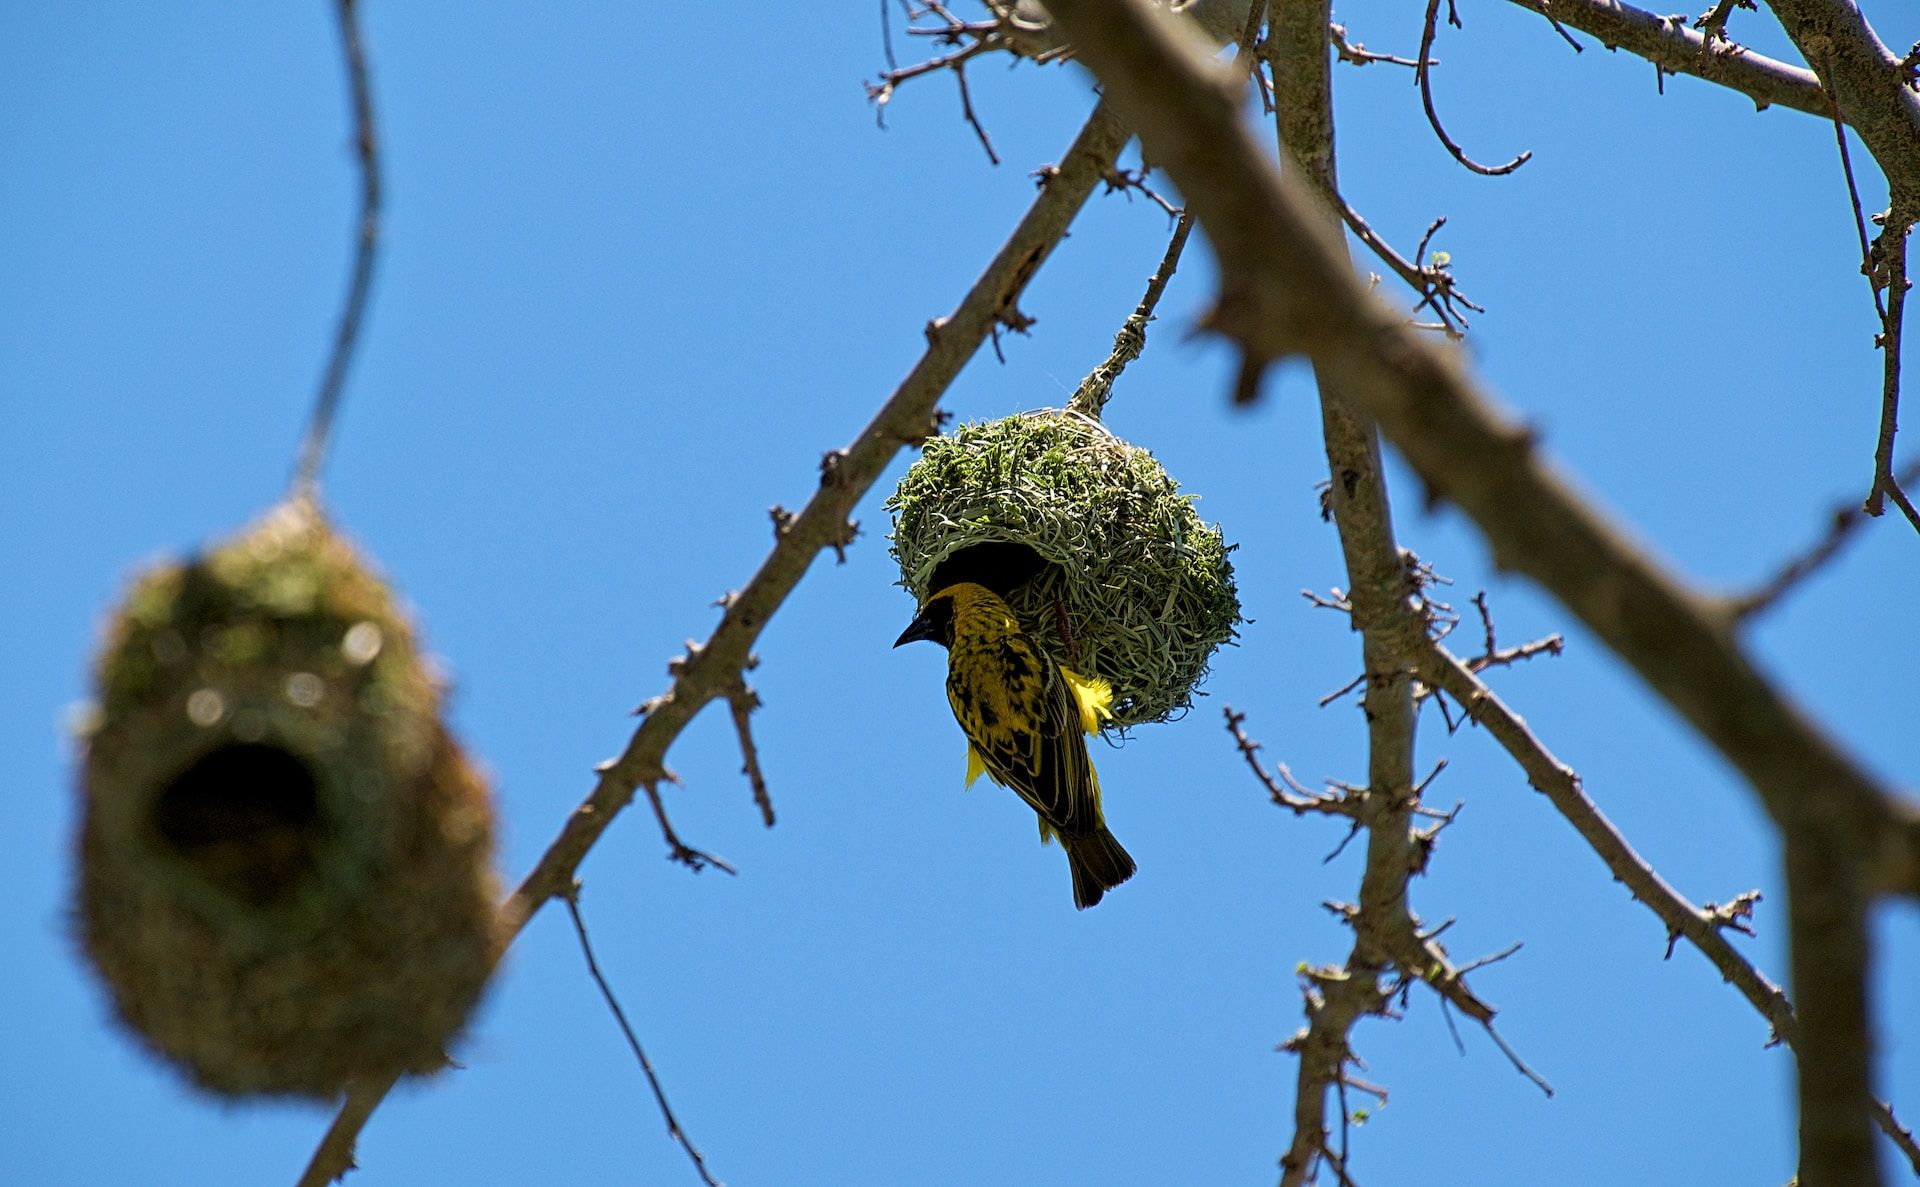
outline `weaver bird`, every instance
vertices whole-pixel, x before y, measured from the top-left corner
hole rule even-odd
[[[963,582],[944,587],[927,600],[894,645],[928,639],[949,648],[948,700],[969,743],[967,784],[983,772],[1021,797],[1037,814],[1043,844],[1058,836],[1069,860],[1076,906],[1085,910],[1135,873],[1135,862],[1104,825],[1100,789],[1083,734],[1097,733],[1102,717],[1111,717],[1111,688],[1103,681],[1081,677],[1032,647],[1005,599],[980,584]]]

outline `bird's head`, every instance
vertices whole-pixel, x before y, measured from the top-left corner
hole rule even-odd
[[[963,586],[945,588],[928,599],[921,607],[917,615],[895,642],[895,647],[918,640],[930,640],[950,648],[953,642],[955,603]]]

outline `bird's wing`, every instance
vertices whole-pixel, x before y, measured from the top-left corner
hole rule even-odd
[[[982,665],[956,665],[949,683],[949,696],[957,718],[989,776],[1016,792],[1040,817],[1043,823],[1068,836],[1078,836],[1099,828],[1098,782],[1082,738],[1082,708],[1070,684],[1033,652],[1024,640],[1013,638],[995,648],[999,662]]]

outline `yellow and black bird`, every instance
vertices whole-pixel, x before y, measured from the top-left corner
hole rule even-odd
[[[1100,901],[1105,891],[1127,880],[1136,870],[1135,862],[1104,825],[1098,780],[1083,735],[1097,732],[1101,718],[1111,716],[1112,689],[1104,682],[1073,673],[1033,647],[1005,599],[979,583],[962,582],[943,587],[927,600],[894,645],[929,639],[949,648],[948,700],[969,743],[967,784],[984,772],[1019,795],[1038,815],[1043,844],[1058,836],[1068,857],[1076,906],[1084,910]]]

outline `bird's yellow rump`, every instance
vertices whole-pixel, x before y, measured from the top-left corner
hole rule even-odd
[[[1098,778],[1089,756],[1084,735],[1097,732],[1102,720],[1111,717],[1112,690],[1105,682],[1080,676],[1033,648],[1005,599],[980,584],[960,581],[931,595],[894,646],[921,639],[936,641],[949,649],[948,701],[968,741],[968,784],[984,773],[1015,792],[1037,813],[1043,843],[1058,836],[1069,860],[1076,906],[1083,909],[1100,901],[1105,891],[1129,879],[1136,863],[1104,825]]]

